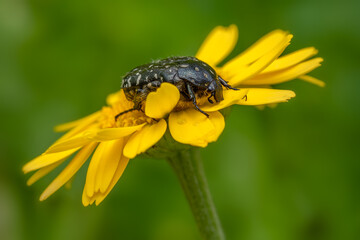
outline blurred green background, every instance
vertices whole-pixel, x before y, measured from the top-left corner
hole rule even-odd
[[[295,36],[287,52],[309,46],[317,47],[325,61],[322,67],[314,71],[313,75],[325,81],[327,86],[322,88],[300,81],[281,84],[278,88],[296,90],[297,97],[288,103],[260,111],[251,107],[235,107],[226,122],[227,126],[219,141],[202,150],[208,181],[228,239],[264,240],[315,239],[360,239],[360,163],[359,159],[360,113],[360,32],[359,1],[276,0],[214,1],[143,1],[0,0],[0,201],[0,239],[175,239],[200,239],[195,223],[175,175],[164,160],[133,159],[122,178],[110,195],[99,207],[82,207],[81,202],[86,166],[77,174],[71,189],[62,189],[44,203],[37,200],[41,192],[55,175],[53,174],[31,187],[25,185],[27,177],[22,174],[21,166],[42,152],[60,135],[52,132],[52,127],[57,124],[79,118],[95,111],[105,104],[105,96],[119,89],[121,78],[129,69],[152,60],[175,55],[193,55],[209,31],[217,25],[238,24],[240,37],[234,55],[247,47],[261,36],[276,28],[288,30]]]

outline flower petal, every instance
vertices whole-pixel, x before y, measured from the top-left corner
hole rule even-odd
[[[59,161],[47,166],[40,169],[35,172],[27,181],[27,185],[29,186],[31,185],[49,173],[57,167],[67,159],[63,159]]]
[[[166,121],[162,118],[158,123],[150,125],[151,124],[147,125],[142,129],[131,136],[125,146],[123,154],[130,159],[135,157],[137,155],[144,152],[155,144],[161,139],[165,132],[167,127]]]
[[[307,48],[301,49],[292,53],[288,54],[277,59],[265,69],[260,73],[263,73],[281,70],[295,65],[317,54],[318,50],[313,47],[309,47]]]
[[[143,124],[127,127],[109,128],[87,131],[86,136],[86,138],[91,140],[94,141],[106,141],[118,139],[125,137],[141,129],[147,123],[143,123]]]
[[[87,172],[86,176],[86,180],[84,190],[89,197],[91,197],[94,195],[95,191],[95,185],[98,168],[99,165],[101,160],[102,154],[103,153],[105,148],[105,144],[101,143],[100,143],[96,149],[91,159]]]
[[[272,84],[276,84],[284,82],[291,80],[308,73],[310,72],[321,65],[320,63],[324,60],[321,58],[315,58],[301,63],[289,68],[282,70],[274,72],[270,72],[262,74],[260,74],[250,79],[248,79],[242,82],[242,84],[249,85],[257,85]]]
[[[242,105],[260,105],[276,103],[282,102],[286,102],[290,99],[294,97],[295,97],[295,93],[293,91],[289,90],[270,89],[262,88],[249,88],[245,98],[239,99],[237,103],[237,104]]]
[[[177,104],[180,98],[180,93],[177,87],[172,84],[168,83],[162,83],[160,87],[154,92],[149,93],[146,100],[145,110],[145,114],[150,117],[153,118],[162,118],[173,110],[173,109]]]
[[[237,41],[238,35],[238,30],[236,25],[231,25],[228,27],[218,26],[212,30],[203,43],[198,51],[196,55],[197,58],[205,62],[214,67],[224,59],[233,49]]]
[[[123,90],[118,91],[118,92],[111,94],[108,95],[106,101],[108,105],[112,106],[117,105],[117,107],[119,107],[120,111],[119,109],[120,112],[125,110],[133,108],[134,103],[131,101],[127,100]],[[118,106],[119,104],[121,106]]]
[[[312,83],[318,86],[323,87],[325,86],[325,82],[322,81],[318,79],[308,75],[302,75],[304,76],[299,76],[298,78],[305,81]]]
[[[194,109],[187,109],[187,110],[176,112],[172,112],[169,117],[169,127],[172,137],[177,141],[181,143],[193,145],[193,146],[206,147],[208,143],[216,140],[224,129],[225,124],[223,116],[218,112],[210,112],[208,117],[198,111]]]
[[[228,73],[234,72],[238,68],[252,63],[279,46],[284,40],[288,36],[287,32],[280,30],[275,30],[264,36],[251,46],[242,53],[228,62],[221,68],[224,73],[223,77],[227,77]]]
[[[40,197],[40,201],[42,201],[46,199],[56,191],[62,186],[70,180],[72,176],[76,173],[85,162],[90,155],[96,147],[97,143],[92,143],[87,145],[78,152],[77,154],[70,162],[65,168],[51,183],[44,191],[41,195]]]
[[[49,153],[54,153],[66,151],[77,148],[82,147],[86,145],[92,141],[87,137],[86,132],[77,135],[68,139],[63,140],[65,141],[60,141],[49,147],[49,149],[44,153],[51,154]]]
[[[279,45],[264,55],[256,61],[250,65],[248,66],[244,66],[231,69],[231,70],[232,71],[227,73],[232,77],[226,78],[225,79],[230,82],[228,83],[233,86],[238,86],[240,83],[243,84],[244,80],[248,79],[257,74],[263,70],[275,60],[284,50],[290,43],[290,41],[292,37],[292,35],[287,35]],[[222,72],[222,70],[219,71]]]
[[[70,122],[59,125],[54,128],[55,131],[58,132],[66,131],[70,129],[80,125],[85,126],[90,124],[93,122],[100,116],[101,112],[99,111],[97,112],[96,112],[83,118]]]
[[[101,143],[105,145],[101,156],[101,160],[97,170],[96,176],[95,187],[95,191],[100,191],[102,194],[106,191],[110,183],[113,178],[119,162],[121,158],[124,146],[124,139],[119,139]]]
[[[236,91],[232,90],[224,90],[223,93],[224,100],[218,103],[210,104],[212,103],[207,102],[203,105],[201,107],[202,110],[208,112],[214,112],[225,108],[237,103],[240,99],[244,98],[247,93],[248,93],[248,89],[241,89]]]
[[[113,178],[109,186],[105,192],[100,194],[97,196],[96,197],[96,204],[97,206],[103,201],[113,188],[118,181],[122,175],[129,161],[129,158],[122,156],[120,160]]]
[[[29,162],[23,166],[23,172],[26,173],[48,166],[54,163],[62,160],[67,158],[79,149],[80,148],[75,148],[73,149],[56,153],[45,153],[37,157]]]

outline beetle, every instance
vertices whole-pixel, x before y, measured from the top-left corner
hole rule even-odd
[[[205,112],[201,110],[197,104],[196,98],[207,97],[210,103],[214,103],[213,98],[217,103],[223,100],[223,86],[228,89],[237,90],[228,84],[225,80],[220,77],[210,65],[194,57],[187,57],[171,57],[156,61],[136,67],[124,76],[121,87],[124,91],[126,98],[134,103],[134,107],[118,114],[115,118],[116,119],[121,115],[134,110],[138,110],[142,111],[142,104],[150,92],[155,91],[164,82],[170,83],[176,86],[181,94],[180,102],[191,102],[196,109],[208,117],[209,115]]]

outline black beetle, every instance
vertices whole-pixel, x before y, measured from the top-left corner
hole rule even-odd
[[[212,96],[217,103],[223,100],[223,86],[229,89],[238,90],[238,89],[232,87],[216,73],[214,69],[204,62],[194,57],[171,57],[136,67],[124,76],[121,87],[124,91],[126,98],[130,101],[134,102],[134,107],[117,115],[116,118],[125,113],[135,110],[142,110],[142,104],[146,99],[147,95],[152,91],[154,91],[160,86],[162,82],[167,82],[176,86],[182,95],[180,101],[192,102],[196,109],[208,117],[208,114],[201,110],[198,106],[196,101],[196,97],[200,98],[207,95],[209,103],[213,103]]]

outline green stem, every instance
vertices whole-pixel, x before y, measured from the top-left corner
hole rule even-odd
[[[207,183],[200,154],[198,149],[191,149],[191,150],[179,152],[166,160],[168,161],[175,171],[180,181],[181,185],[189,203],[194,216],[203,239],[208,240],[224,240],[225,238],[212,198]]]

